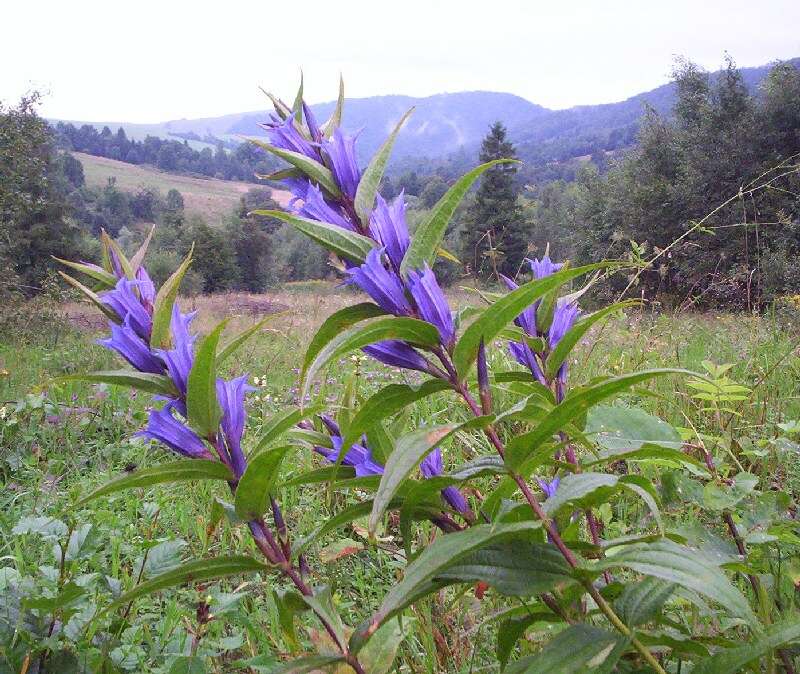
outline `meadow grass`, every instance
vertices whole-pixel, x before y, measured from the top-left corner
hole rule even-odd
[[[144,425],[149,397],[110,387],[59,381],[60,375],[116,366],[110,354],[92,342],[99,325],[88,318],[94,311],[81,305],[66,305],[49,329],[24,341],[0,341],[0,397],[4,409],[0,425],[0,472],[5,486],[0,501],[0,563],[32,577],[55,564],[54,552],[37,536],[11,534],[17,520],[35,514],[68,519],[68,507],[76,498],[129,469],[171,459],[164,450],[131,437]],[[677,315],[632,310],[593,330],[576,350],[570,363],[572,382],[586,382],[599,375],[658,367],[677,367],[704,372],[704,361],[732,364],[728,377],[753,389],[745,401],[713,406],[694,397],[685,375],[659,378],[624,398],[623,403],[639,406],[690,433],[747,448],[768,447],[783,439],[776,424],[800,418],[797,381],[800,357],[795,329],[771,317],[712,313]],[[355,302],[356,294],[327,284],[295,284],[265,295],[234,294],[184,299],[183,309],[200,309],[197,327],[203,333],[219,320],[232,314],[231,334],[274,311],[273,319],[227,364],[228,374],[248,372],[257,387],[249,402],[248,444],[256,443],[262,422],[277,410],[298,403],[297,378],[305,347],[319,324],[334,311]],[[130,588],[143,566],[143,556],[153,542],[182,541],[175,550],[183,559],[255,550],[244,530],[214,516],[207,504],[228,497],[221,485],[203,482],[177,488],[167,486],[126,492],[93,502],[84,515],[98,529],[99,551],[84,562],[86,573],[103,572]],[[129,671],[167,671],[168,656],[185,647],[196,604],[202,594],[237,593],[236,609],[210,625],[207,641],[215,640],[214,671],[231,671],[239,659],[287,651],[273,595],[274,576],[166,591],[135,603],[126,652]],[[479,671],[493,667],[493,626],[483,624],[495,606],[489,595],[481,602],[469,591],[442,591],[413,608],[413,634],[403,647],[401,661],[410,671]],[[312,549],[312,569],[324,571],[313,579],[320,583],[327,574],[335,578],[335,600],[352,626],[374,610],[405,564],[395,528],[390,525],[379,549],[370,549],[357,524]],[[332,365],[314,389],[335,414],[344,388],[350,387],[356,397],[369,395],[388,382],[415,381],[418,376],[386,368],[355,354]],[[353,498],[315,487],[282,489],[280,496],[291,530],[307,533]],[[443,394],[426,399],[395,423],[407,427],[459,417],[453,399]],[[783,453],[765,465],[779,489],[798,493],[800,463]],[[482,436],[461,434],[444,448],[448,465],[488,451]],[[320,462],[309,453],[297,450],[286,464],[286,477]],[[346,535],[361,551],[338,558],[336,550],[325,547]],[[502,343],[491,354],[496,366],[513,367]],[[476,296],[456,291],[450,299],[458,306],[477,302]],[[318,642],[324,639],[310,627],[305,638]],[[436,535],[428,526],[422,526],[419,536]],[[614,533],[615,520],[609,513],[607,524]]]

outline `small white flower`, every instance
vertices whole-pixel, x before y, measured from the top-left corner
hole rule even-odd
[[[0,419],[5,419],[7,415],[7,410],[6,406],[2,406],[1,408],[0,406]]]

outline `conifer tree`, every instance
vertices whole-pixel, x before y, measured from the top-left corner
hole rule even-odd
[[[521,210],[518,203],[518,188],[515,182],[516,164],[506,163],[494,166],[484,174],[462,235],[462,259],[475,276],[489,276],[497,272],[512,276],[516,274],[527,249],[527,237]],[[507,140],[505,127],[499,120],[492,127],[483,141],[480,156],[481,163],[497,159],[515,157],[515,147]]]

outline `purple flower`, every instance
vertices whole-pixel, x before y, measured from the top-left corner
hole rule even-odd
[[[319,153],[310,140],[306,139],[297,127],[294,115],[289,115],[285,120],[281,120],[276,115],[271,115],[271,122],[261,125],[266,131],[271,144],[276,147],[287,150],[293,151],[315,160],[319,161]]]
[[[559,270],[563,267],[563,263],[554,263],[546,253],[541,260],[535,259],[536,258],[527,260],[531,268],[531,270],[535,279],[541,279],[551,275]]]
[[[173,404],[169,402],[162,410],[151,409],[149,413],[149,421],[146,429],[136,435],[141,436],[163,443],[179,454],[192,458],[213,459],[213,456],[207,448],[200,437],[172,414]]]
[[[546,386],[547,384],[544,374],[535,355],[529,345],[525,342],[515,342],[511,341],[509,344],[509,351],[516,361],[525,367],[527,367],[538,381]]]
[[[368,447],[364,444],[353,444],[345,454],[342,460],[343,464],[354,468],[357,477],[383,474],[384,468],[374,460]],[[342,451],[342,438],[338,424],[328,415],[319,415],[325,425],[331,437],[333,449],[316,446],[315,450],[332,463],[336,463]]]
[[[336,225],[351,231],[355,229],[352,223],[344,216],[340,210],[327,202],[318,186],[309,183],[302,199],[303,203],[297,210],[298,214],[313,220],[319,221]]]
[[[398,340],[384,340],[362,348],[363,352],[382,363],[390,366],[426,372],[430,372],[430,364],[424,356],[405,342]]]
[[[523,329],[525,333],[531,336],[536,336],[536,312],[539,302],[537,302],[525,309],[520,315],[516,317],[514,321],[517,326]],[[501,274],[500,276],[510,291],[518,289],[519,285],[511,279]]]
[[[440,448],[437,447],[425,457],[420,464],[420,470],[426,479],[441,475],[443,471],[443,462]],[[441,491],[442,496],[449,505],[455,510],[463,514],[471,514],[471,510],[465,498],[457,488],[453,486],[448,486]]]
[[[537,482],[547,498],[552,498],[555,494],[558,488],[560,482],[560,478],[556,477],[550,482],[537,478]]]
[[[556,306],[548,335],[548,343],[552,350],[575,323],[579,314],[579,310],[576,302],[567,302],[560,299]]]
[[[454,344],[455,331],[452,316],[447,300],[437,281],[433,272],[426,264],[422,271],[410,272],[408,278],[408,288],[415,302],[420,315],[423,319],[437,327],[443,342],[449,350]]]
[[[323,141],[323,147],[330,161],[332,171],[338,185],[342,192],[352,200],[355,196],[361,176],[355,155],[355,143],[356,137],[344,134],[338,127],[333,133],[332,139]]]
[[[312,138],[316,143],[320,143],[323,138],[321,130],[312,111],[308,105],[303,100],[302,106],[308,129]]]
[[[140,266],[136,272],[136,277],[139,283],[139,290],[141,302],[147,311],[152,315],[156,292],[155,287],[149,275],[144,267]]]
[[[109,245],[107,248],[112,269],[114,275],[119,279],[125,278],[125,273],[122,267],[122,264],[118,255],[113,246]]]
[[[171,321],[172,348],[168,350],[161,350],[157,351],[165,363],[170,376],[182,397],[186,397],[188,377],[194,361],[193,344],[197,337],[189,334],[189,325],[197,313],[182,314],[176,302],[173,306]]]
[[[224,441],[231,459],[232,468],[237,478],[241,477],[246,467],[246,461],[241,449],[241,441],[244,430],[246,416],[244,401],[246,393],[255,389],[247,384],[247,374],[228,381],[219,378],[216,383],[216,389],[218,401],[222,410],[221,427],[221,436]]]
[[[390,206],[379,193],[377,197],[377,204],[370,217],[369,231],[371,236],[381,244],[386,249],[388,257],[394,268],[398,273],[404,256],[410,244],[410,240],[405,215],[406,205],[402,191]]]
[[[382,262],[383,249],[373,248],[367,255],[366,262],[362,265],[348,270],[347,273],[351,276],[347,283],[355,283],[379,305],[384,311],[396,315],[407,315],[411,313],[411,308],[399,278],[387,270]]]
[[[123,323],[128,322],[135,332],[149,344],[150,335],[152,327],[152,320],[151,315],[143,304],[137,291],[143,285],[143,281],[132,281],[126,278],[120,278],[114,289],[103,294],[101,298],[102,303],[111,308],[118,316]]]
[[[164,363],[155,355],[151,351],[149,347],[130,326],[130,318],[127,317],[123,325],[110,323],[111,337],[96,342],[101,345],[116,352],[120,355],[138,371],[156,374],[163,374],[165,367]]]

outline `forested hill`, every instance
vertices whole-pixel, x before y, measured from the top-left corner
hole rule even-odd
[[[629,146],[634,142],[638,123],[647,104],[662,114],[669,114],[675,101],[675,84],[671,83],[612,104],[578,106],[563,110],[550,110],[512,94],[480,91],[443,94],[422,98],[393,95],[348,100],[344,125],[350,131],[360,131],[359,150],[363,162],[374,152],[402,114],[413,105],[417,109],[396,143],[395,161],[408,165],[410,159],[441,159],[460,151],[466,162],[474,161],[480,141],[493,121],[502,120],[509,131],[509,137],[517,147],[520,158],[532,164],[564,160],[601,151],[611,151]],[[187,139],[193,142],[237,141],[241,135],[260,135],[258,124],[266,118],[267,112],[250,112],[212,118],[175,120],[155,125],[105,124],[113,129],[121,125],[132,139],[146,135]],[[750,90],[755,90],[770,70],[770,66],[740,69],[744,80]],[[318,118],[325,119],[335,105],[330,102],[311,106]],[[800,57],[790,62],[800,68]]]

